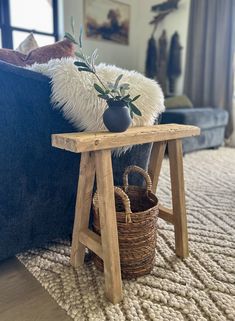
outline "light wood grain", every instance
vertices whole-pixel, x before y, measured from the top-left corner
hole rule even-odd
[[[80,230],[79,237],[79,241],[84,245],[91,250],[101,258],[103,259],[103,252],[101,242],[101,237],[97,234],[88,229],[87,230],[81,231]]]
[[[169,124],[165,125],[157,125],[145,127],[133,127],[124,132],[120,133],[102,132],[88,132],[64,134],[56,134],[52,135],[52,146],[62,149],[77,153],[84,152],[114,148],[131,145],[140,144],[151,142],[163,141],[182,138],[185,137],[195,136],[200,134],[200,130],[198,127],[192,126],[173,124]]]
[[[165,154],[166,146],[166,142],[164,141],[162,142],[155,142],[152,147],[148,170],[150,177],[152,181],[152,190],[155,194],[156,193],[158,182],[159,177],[162,165],[162,162]]]
[[[99,209],[100,219],[101,236],[103,253],[105,284],[105,290],[107,298],[114,304],[122,300],[122,287],[120,263],[117,228],[115,204],[114,196],[113,175],[111,157],[111,150],[103,150],[101,151],[95,152],[95,162],[97,170],[96,174],[97,184],[97,189]]]
[[[94,155],[91,153],[84,153],[81,155],[80,170],[78,184],[76,204],[74,224],[73,231],[72,242],[71,255],[70,259],[71,263],[75,268],[82,265],[84,261],[85,251],[85,246],[79,240],[79,232],[88,228],[90,211],[92,198],[92,194],[94,182],[95,174],[95,166]]]
[[[67,134],[58,134],[52,135],[52,146],[77,153],[82,152],[76,206],[71,255],[71,264],[76,267],[84,263],[85,246],[91,249],[104,260],[105,289],[106,295],[112,303],[117,303],[122,300],[122,288],[117,228],[114,194],[113,177],[111,155],[111,149],[124,146],[154,142],[150,159],[149,170],[153,183],[154,190],[156,190],[157,185],[167,142],[168,144],[172,191],[172,195],[173,211],[160,205],[160,211],[159,216],[170,223],[174,224],[175,232],[176,254],[181,257],[188,257],[188,243],[184,188],[182,149],[181,138],[199,135],[200,131],[199,127],[173,124],[159,125],[147,127],[133,127],[122,133],[99,132],[93,133],[88,132]],[[101,239],[92,232],[88,230],[88,224],[94,178],[96,172],[101,234]]]
[[[168,222],[174,224],[174,221],[173,210],[165,207],[161,205],[159,205],[159,218],[163,219]]]
[[[182,144],[181,140],[173,140],[168,142],[168,150],[170,165],[171,186],[172,192],[172,199],[174,222],[175,238],[176,250],[176,254],[180,257],[184,258],[189,255],[188,242],[187,219],[186,215],[185,198],[184,180],[183,165],[183,161]]]

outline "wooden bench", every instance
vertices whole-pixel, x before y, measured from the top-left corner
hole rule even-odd
[[[176,254],[180,257],[185,258],[189,255],[185,199],[183,168],[183,160],[181,139],[185,137],[196,136],[200,134],[200,129],[193,126],[170,124],[166,125],[158,125],[146,127],[133,127],[122,133],[100,132],[88,132],[64,134],[56,134],[52,135],[52,146],[72,152],[81,153],[80,171],[78,185],[75,215],[73,234],[71,253],[71,264],[75,267],[81,266],[84,261],[85,247],[90,249],[103,259],[104,263],[105,289],[106,296],[111,302],[116,303],[122,299],[122,286],[116,217],[114,195],[113,176],[111,154],[111,149],[131,145],[154,142],[153,143],[149,166],[149,173],[153,182],[153,190],[156,191],[162,163],[164,156],[167,142],[170,165],[170,169],[173,209],[166,208],[160,205],[160,210],[159,217],[174,225]],[[98,196],[101,230],[101,237],[88,229],[90,211],[92,200],[92,194],[95,176],[96,176]]]

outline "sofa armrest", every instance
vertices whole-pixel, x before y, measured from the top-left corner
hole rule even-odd
[[[48,77],[39,73],[33,71],[20,67],[7,63],[4,62],[0,60],[0,72],[2,76],[2,73],[11,74],[11,75],[16,76],[20,78],[26,78],[43,82],[48,82]]]

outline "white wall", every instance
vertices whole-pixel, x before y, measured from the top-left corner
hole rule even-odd
[[[98,61],[114,64],[121,67],[129,69],[136,69],[138,62],[138,55],[136,54],[138,47],[138,43],[136,40],[137,33],[135,27],[137,23],[138,17],[137,12],[135,5],[138,0],[123,0],[122,2],[131,5],[130,32],[130,41],[129,45],[123,45],[101,41],[92,40],[84,38],[83,42],[85,51],[89,53],[98,48],[99,57]],[[76,24],[76,29],[79,30],[80,23],[83,23],[83,0],[64,0],[64,27],[65,31],[70,31],[70,17],[73,16]]]
[[[102,41],[91,40],[84,37],[84,49],[89,53],[98,47],[99,53],[99,57],[98,61],[101,61],[119,66],[128,69],[134,69],[144,74],[147,43],[152,31],[152,27],[148,24],[155,14],[151,12],[151,6],[155,4],[163,2],[163,0],[122,0],[123,3],[128,3],[131,7],[130,34],[130,43],[128,46]],[[184,48],[182,52],[182,74],[176,85],[176,91],[180,94],[183,90],[184,70],[186,50],[188,24],[189,14],[190,0],[181,0],[179,4],[179,9],[167,16],[157,30],[156,37],[158,38],[164,28],[166,29],[169,42],[170,44],[170,38],[175,31],[179,31],[181,44]],[[64,14],[63,18],[64,22],[64,31],[70,31],[70,17],[73,16],[76,24],[76,30],[78,31],[81,23],[83,23],[83,0],[64,0],[63,3]]]

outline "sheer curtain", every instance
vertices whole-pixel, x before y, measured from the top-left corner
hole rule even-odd
[[[189,27],[188,42],[184,91],[192,100],[195,106],[202,106],[218,107],[226,109],[229,113],[229,123],[226,130],[226,138],[232,141],[233,139],[235,111],[234,102],[234,64],[235,40],[235,0],[191,0],[191,7]]]
[[[226,141],[227,145],[233,147],[235,147],[235,129],[234,129],[232,133],[228,138]],[[233,128],[235,128],[235,96],[234,96],[233,103],[233,111],[232,120]],[[235,95],[235,93],[233,94]]]

